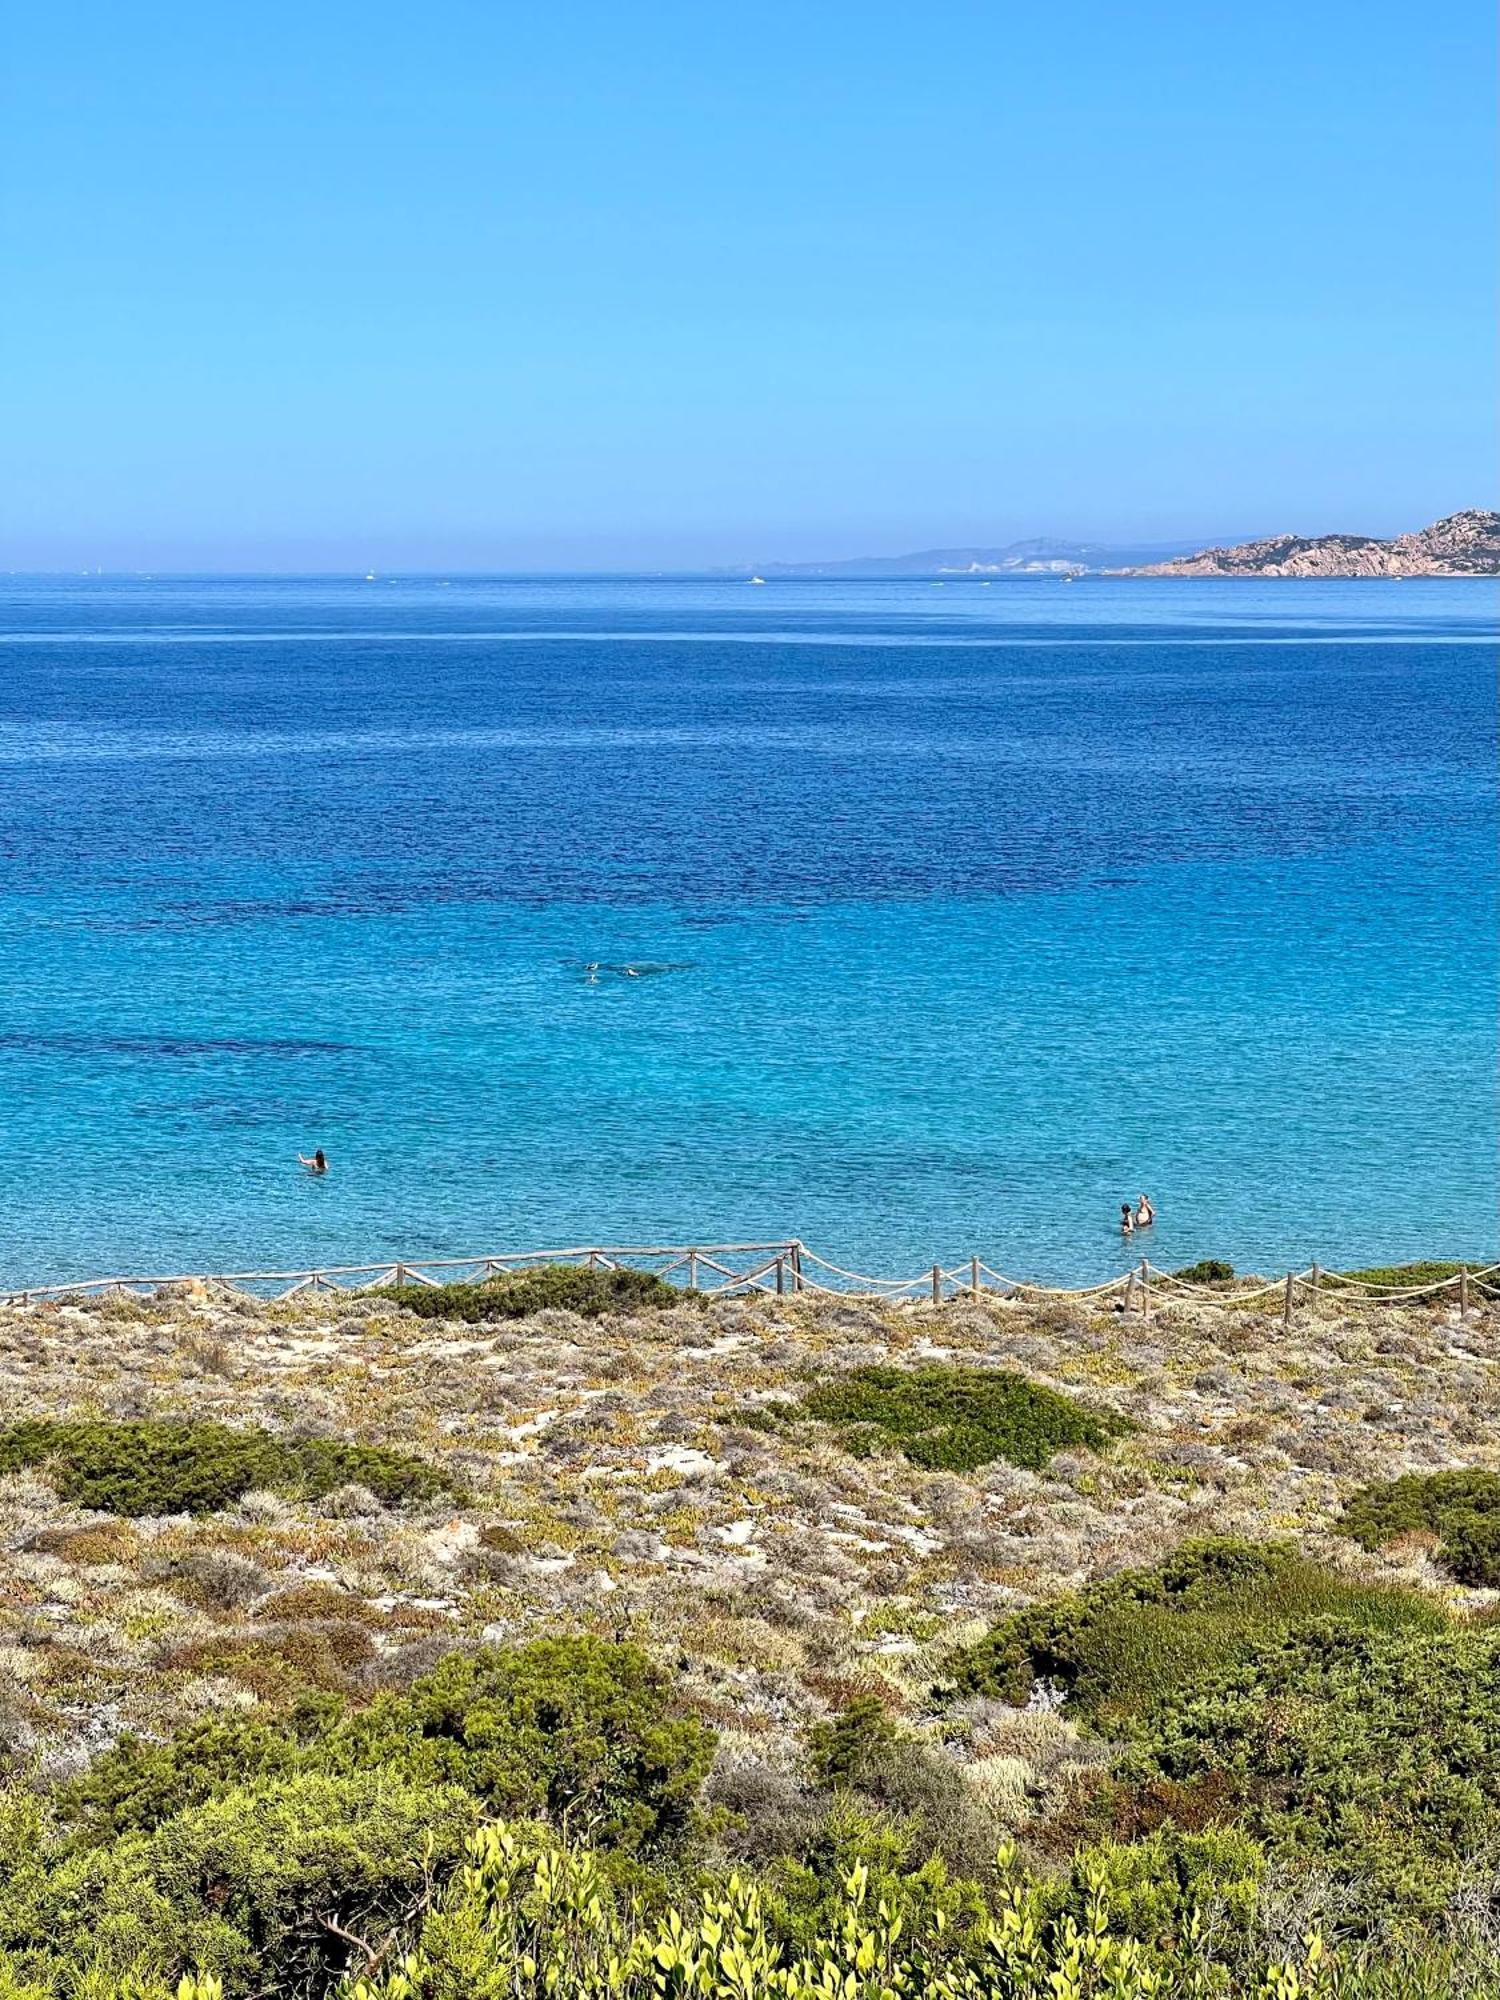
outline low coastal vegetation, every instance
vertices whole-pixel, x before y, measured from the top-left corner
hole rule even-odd
[[[534,1815],[585,1828],[593,1845],[658,1853],[682,1836],[712,1758],[713,1735],[693,1716],[672,1717],[667,1680],[639,1649],[578,1634],[514,1648],[455,1652],[403,1691],[384,1689],[366,1704],[300,1698],[283,1714],[244,1710],[208,1716],[158,1742],[127,1735],[53,1796],[56,1822],[68,1851],[108,1847],[123,1833],[148,1833],[252,1777],[345,1779],[377,1770],[403,1785],[460,1791],[485,1813]]]
[[[1482,1264],[1465,1266],[1455,1261],[1425,1260],[1401,1265],[1374,1267],[1325,1275],[1335,1289],[1340,1283],[1365,1285],[1393,1289],[1415,1288],[1433,1285],[1457,1276],[1466,1268],[1471,1270],[1488,1268]],[[1485,1278],[1469,1278],[1476,1295],[1488,1297],[1500,1296],[1500,1289],[1492,1274]]]
[[[954,1659],[957,1688],[1026,1705],[1041,1687],[1055,1694],[1061,1707],[1095,1726],[1126,1734],[1170,1701],[1190,1692],[1207,1672],[1276,1650],[1290,1633],[1329,1618],[1364,1632],[1414,1627],[1429,1632],[1447,1628],[1446,1612],[1429,1597],[1399,1586],[1354,1580],[1301,1555],[1288,1543],[1225,1540],[1188,1543],[1164,1563],[1126,1572],[1004,1618],[976,1645]]]
[[[538,2000],[544,1995],[820,2000],[1479,2000],[1500,1990],[1500,1595],[1483,1553],[1500,1491],[1500,1313],[1480,1296],[1367,1306],[1334,1291],[1298,1299],[1292,1323],[1231,1291],[1137,1303],[1018,1298],[897,1306],[856,1299],[663,1297],[622,1287],[487,1318],[454,1286],[254,1304],[231,1295],[0,1307],[0,1368],[11,1424],[0,1436],[0,2000]]]
[[[473,1323],[525,1318],[547,1309],[565,1310],[591,1319],[607,1312],[651,1310],[681,1305],[689,1295],[652,1273],[625,1267],[592,1267],[551,1264],[505,1272],[477,1282],[460,1281],[441,1286],[412,1282],[381,1288],[369,1295],[393,1299],[420,1316]]]
[[[1110,1410],[1089,1411],[1072,1399],[1008,1371],[930,1365],[913,1369],[869,1367],[817,1386],[801,1400],[802,1414],[842,1427],[844,1448],[861,1455],[892,1444],[916,1465],[967,1473],[997,1460],[1038,1470],[1063,1447],[1080,1446],[1098,1450],[1131,1426]]]
[[[1461,1584],[1500,1589],[1500,1473],[1481,1470],[1461,1470],[1442,1473],[1405,1476],[1397,1480],[1367,1486],[1351,1497],[1340,1523],[1342,1531],[1370,1550],[1398,1545],[1406,1537],[1426,1537],[1439,1564]]]
[[[1336,1886],[1341,1919],[1368,1929],[1395,1913],[1415,1927],[1442,1917],[1492,1862],[1500,1826],[1500,1629],[1377,1626],[1333,1617],[1292,1625],[1277,1639],[1205,1664],[1170,1697],[1152,1702],[1141,1717],[1141,1738],[1116,1767],[1126,1806],[1141,1786],[1153,1811],[1189,1821],[1195,1803],[1215,1820],[1234,1819],[1291,1866],[1310,1865]]]
[[[42,1466],[61,1499],[78,1506],[126,1517],[212,1512],[226,1507],[255,1487],[292,1497],[321,1498],[343,1485],[356,1483],[390,1505],[429,1497],[449,1484],[432,1466],[397,1450],[318,1438],[284,1438],[256,1429],[233,1429],[217,1424],[139,1420],[127,1422],[40,1420],[18,1423],[0,1432],[0,1473]]]

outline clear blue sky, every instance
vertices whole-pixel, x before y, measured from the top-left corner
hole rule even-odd
[[[1279,529],[1393,531],[1491,497],[1492,29],[1486,0],[1270,0],[1252,7],[1121,0],[714,7],[669,0],[427,0],[265,0],[252,7],[59,0],[12,10],[3,61],[5,488],[0,567],[647,567],[896,550],[1045,533],[1152,539]]]

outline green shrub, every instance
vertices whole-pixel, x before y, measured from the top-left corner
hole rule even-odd
[[[698,1297],[651,1273],[627,1268],[546,1265],[505,1273],[480,1282],[457,1282],[440,1286],[409,1284],[376,1289],[371,1295],[395,1300],[418,1315],[475,1322],[524,1318],[548,1308],[562,1308],[588,1318],[614,1312],[636,1312],[679,1305]]]
[[[1210,1540],[1187,1544],[1163,1565],[1132,1571],[1011,1615],[954,1662],[958,1689],[1022,1703],[1039,1680],[1061,1686],[1073,1713],[1103,1729],[1135,1728],[1157,1705],[1191,1689],[1203,1676],[1313,1619],[1335,1616],[1375,1630],[1406,1626],[1439,1631],[1447,1622],[1439,1606],[1402,1587],[1353,1583],[1307,1559],[1285,1544]]]
[[[138,1974],[168,1982],[196,1966],[221,1978],[228,2000],[253,1993],[303,1994],[326,1991],[349,1964],[363,1962],[342,1932],[379,1944],[421,1898],[428,1870],[441,1875],[455,1865],[480,1816],[476,1800],[461,1791],[405,1784],[381,1771],[337,1777],[308,1774],[237,1787],[102,1848],[74,1854],[49,1868],[20,1870],[0,1888],[0,1943],[23,1972],[73,1994],[81,1976]]]
[[[822,1897],[841,1883],[854,1859],[885,1855],[890,1873],[917,1876],[934,1860],[951,1872],[959,1902],[967,1900],[973,1884],[990,1874],[999,1831],[998,1819],[967,1779],[963,1766],[924,1735],[898,1730],[878,1699],[859,1695],[831,1720],[814,1724],[808,1731],[809,1772],[817,1786],[832,1789],[835,1803],[810,1847],[804,1841],[795,1863],[818,1879]],[[778,1866],[772,1874],[782,1894],[807,1879]],[[804,1901],[797,1924],[804,1925],[808,1907]]]
[[[952,1873],[942,1854],[921,1850],[911,1821],[860,1803],[848,1791],[840,1791],[832,1808],[794,1851],[772,1859],[761,1877],[767,1926],[778,1943],[799,1951],[816,1949],[818,1940],[836,1928],[847,1903],[849,1879],[857,1870],[864,1876],[868,1901],[898,1915],[904,1927],[929,1933],[940,1926],[946,1947],[942,1957],[982,1954],[986,1901],[981,1883]],[[994,1841],[982,1864],[986,1875],[993,1871]]]
[[[514,1649],[452,1654],[404,1694],[384,1693],[364,1712],[350,1715],[324,1740],[318,1759],[338,1769],[385,1766],[413,1783],[460,1784],[496,1812],[544,1816],[573,1836],[600,1845],[647,1849],[678,1839],[689,1824],[701,1784],[712,1760],[715,1738],[697,1719],[674,1716],[670,1683],[637,1647],[581,1636],[540,1640]]]
[[[396,1450],[324,1440],[283,1438],[258,1429],[237,1430],[215,1424],[145,1420],[125,1422],[29,1420],[0,1431],[0,1473],[39,1466],[66,1502],[123,1516],[211,1512],[231,1504],[252,1488],[267,1488],[294,1498],[318,1498],[345,1484],[360,1483],[388,1504],[425,1499],[450,1485],[442,1474],[427,1462]]]
[[[1221,1283],[1231,1281],[1235,1275],[1233,1264],[1217,1259],[1203,1259],[1174,1273],[1175,1278],[1189,1283],[1202,1284]]]
[[[1500,1473],[1471,1469],[1401,1477],[1394,1481],[1365,1486],[1349,1500],[1339,1525],[1342,1531],[1367,1549],[1379,1550],[1406,1533],[1425,1532],[1440,1537],[1439,1561],[1459,1582],[1478,1587],[1500,1587]]]
[[[520,1647],[451,1654],[405,1692],[385,1691],[363,1711],[350,1710],[338,1696],[309,1694],[273,1725],[257,1716],[204,1718],[162,1744],[125,1738],[58,1793],[58,1809],[76,1844],[98,1844],[124,1831],[145,1828],[252,1777],[313,1773],[344,1775],[377,1768],[399,1783],[460,1787],[493,1812],[540,1816],[595,1845],[645,1850],[678,1840],[689,1824],[716,1739],[698,1720],[673,1715],[670,1684],[637,1647],[584,1636],[537,1641]]]
[[[808,1733],[809,1760],[816,1783],[830,1785],[863,1779],[890,1751],[896,1739],[896,1730],[883,1704],[873,1696],[858,1696],[831,1720],[814,1723]]]
[[[271,1722],[259,1714],[231,1713],[200,1717],[161,1742],[124,1735],[79,1775],[60,1786],[53,1801],[59,1822],[69,1833],[69,1846],[103,1846],[126,1832],[148,1830],[188,1808],[251,1781],[288,1776],[309,1765],[309,1747],[344,1715],[344,1702],[336,1695],[310,1694]]]
[[[1191,1698],[1165,1704],[1121,1771],[1123,1784],[1232,1769],[1254,1826],[1192,1833],[1168,1825],[1144,1840],[1085,1848],[1062,1873],[1030,1874],[1007,1843],[985,1887],[914,1851],[906,1824],[840,1802],[805,1843],[754,1881],[684,1867],[658,1878],[536,1827],[488,1823],[473,1793],[398,1776],[390,1766],[334,1774],[303,1770],[230,1786],[86,1851],[58,1849],[43,1801],[23,1787],[0,1796],[0,2000],[219,2000],[195,1969],[223,1981],[223,2000],[541,2000],[661,2000],[662,1994],[781,1995],[787,2000],[882,1992],[938,2000],[1291,2000],[1490,2000],[1497,1958],[1480,1940],[1438,1939],[1435,1915],[1457,1887],[1464,1856],[1492,1853],[1500,1774],[1500,1632],[1367,1630],[1325,1621],[1207,1676]],[[1286,1861],[1334,1879],[1340,1932],[1368,1923],[1375,1937],[1367,1967],[1351,1951],[1272,1972],[1258,1955],[1266,1868],[1258,1833],[1283,1863],[1276,1895],[1301,1894]],[[1371,1918],[1387,1905],[1410,1919],[1410,1952],[1394,1958]],[[862,1756],[880,1733],[846,1730]],[[200,1736],[207,1762],[225,1760]]]
[[[529,1825],[481,1827],[455,1870],[445,1825],[403,1883],[399,1842],[410,1835],[399,1798],[372,1799],[368,1839],[349,1841],[348,1800],[339,1800],[321,1852],[307,1841],[310,1795],[290,1814],[251,1797],[241,1826],[174,1825],[174,1845],[189,1874],[206,1858],[199,1887],[146,1865],[109,1886],[95,1939],[77,1908],[64,1911],[67,1959],[48,1949],[0,1959],[0,2000],[308,2000],[532,2000],[659,2000],[665,1995],[810,2000],[880,1995],[911,2000],[1333,2000],[1494,2000],[1498,1956],[1486,1941],[1421,1939],[1407,1953],[1367,1960],[1308,1931],[1290,1957],[1269,1962],[1247,1932],[1259,1895],[1259,1858],[1252,1843],[1228,1835],[1200,1841],[1166,1834],[1135,1847],[1084,1851],[1065,1880],[1038,1878],[1002,1849],[991,1907],[943,1882],[939,1868],[901,1872],[879,1827],[848,1821],[818,1914],[794,1940],[779,1927],[777,1899],[752,1878],[703,1879],[666,1898],[623,1894],[615,1869]],[[142,1895],[141,1924],[119,1927],[121,1890]],[[225,1976],[205,1970],[176,1982],[176,1968],[200,1955]],[[139,1938],[145,1945],[126,1972],[117,1968]],[[205,1922],[205,1902],[224,1911]]]
[[[1080,1864],[1079,1914],[1051,1911],[1049,1890],[1004,1853],[994,1910],[955,1924],[945,1885],[893,1874],[858,1845],[844,1862],[814,1927],[793,1944],[777,1933],[772,1904],[753,1881],[709,1882],[656,1915],[621,1901],[594,1857],[504,1825],[484,1829],[474,1840],[468,1866],[423,1925],[417,1948],[404,1961],[358,1982],[352,2000],[544,2000],[652,2000],[691,1994],[741,2000],[876,2000],[1164,2000],[1243,1994],[1245,2000],[1364,2000],[1340,1975],[1318,1936],[1309,1935],[1291,1961],[1256,1965],[1231,1987],[1210,1916],[1203,1922],[1188,1897],[1180,1924],[1157,1943],[1142,1943],[1120,1922],[1120,1891],[1103,1861]]]
[[[1206,1668],[1160,1705],[1120,1775],[1134,1779],[1159,1774],[1181,1782],[1224,1771],[1235,1781],[1248,1827],[1289,1855],[1311,1859],[1348,1885],[1362,1885],[1366,1920],[1380,1919],[1385,1904],[1418,1915],[1442,1909],[1466,1860],[1493,1852],[1500,1839],[1500,1629],[1440,1628],[1319,1620],[1263,1641],[1256,1649]]]
[[[1500,1588],[1500,1515],[1483,1515],[1476,1513],[1450,1523],[1445,1533],[1439,1559],[1457,1581],[1475,1587]]]
[[[342,1691],[351,1688],[351,1671],[367,1664],[376,1654],[369,1628],[356,1620],[318,1625],[274,1625],[206,1635],[179,1643],[162,1654],[158,1663],[163,1669],[228,1678],[250,1691],[260,1703],[283,1709],[310,1691]]]
[[[1064,1395],[1006,1371],[931,1365],[912,1370],[881,1366],[863,1368],[814,1388],[801,1402],[802,1414],[845,1427],[848,1449],[865,1456],[883,1440],[891,1441],[914,1463],[931,1468],[968,1472],[998,1459],[1040,1470],[1060,1448],[1080,1446],[1098,1450],[1132,1427],[1109,1411],[1088,1409]]]
[[[1114,1925],[1122,1935],[1170,1953],[1172,1944],[1191,1932],[1195,1913],[1201,1927],[1210,1926],[1226,1943],[1247,1938],[1255,1919],[1265,1867],[1264,1851],[1252,1837],[1238,1828],[1219,1828],[1193,1833],[1168,1825],[1145,1839],[1126,1843],[1106,1842],[1076,1851],[1068,1871],[1047,1885],[1044,1904],[1053,1920],[1067,1915],[1084,1922],[1090,1903],[1103,1887]]]

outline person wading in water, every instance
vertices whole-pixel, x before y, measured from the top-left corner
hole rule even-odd
[[[317,1175],[327,1174],[328,1164],[324,1151],[319,1147],[311,1157],[298,1155],[299,1161],[310,1174]]]

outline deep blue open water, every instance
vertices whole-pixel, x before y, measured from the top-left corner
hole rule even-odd
[[[892,1275],[977,1253],[1015,1274],[1079,1282],[1121,1267],[1117,1204],[1147,1189],[1161,1210],[1150,1255],[1167,1266],[1212,1254],[1254,1268],[1494,1251],[1496,950],[1495,593],[1486,583],[812,583],[76,579],[0,583],[0,1282],[494,1251],[554,1244],[800,1236],[838,1261]],[[315,1182],[295,1162],[318,1144],[334,1166]]]

